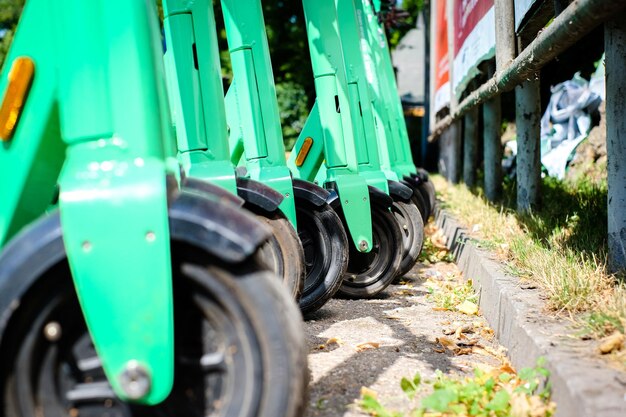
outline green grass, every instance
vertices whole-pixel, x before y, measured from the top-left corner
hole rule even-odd
[[[543,181],[541,192],[542,200],[540,209],[524,214],[517,213],[514,209],[515,193],[514,184],[506,184],[502,204],[492,204],[484,200],[481,189],[469,190],[464,185],[452,186],[441,177],[432,176],[445,208],[466,225],[474,239],[482,246],[492,251],[507,264],[507,270],[525,281],[536,284],[544,293],[548,307],[556,312],[568,314],[580,323],[585,333],[595,338],[601,338],[617,330],[623,333],[626,326],[626,287],[623,280],[607,272],[607,189],[605,183],[595,184],[585,181],[571,183],[549,179]]]

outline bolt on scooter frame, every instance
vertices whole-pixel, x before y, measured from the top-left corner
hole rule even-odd
[[[109,381],[119,397],[154,405],[168,396],[173,382],[173,317],[168,215],[168,191],[166,177],[176,175],[170,169],[170,134],[155,7],[151,2],[120,0],[95,0],[88,2],[76,0],[30,0],[25,7],[0,80],[0,91],[7,95],[8,77],[18,58],[30,60],[34,65],[34,78],[14,132],[0,147],[0,181],[4,200],[0,207],[0,244],[4,244],[26,225],[43,214],[52,201],[57,180],[60,185],[59,205],[65,246],[77,293],[87,325]],[[150,376],[151,385],[144,396],[133,398],[119,380],[130,364]]]

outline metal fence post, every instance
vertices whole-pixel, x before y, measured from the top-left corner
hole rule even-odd
[[[461,178],[462,154],[461,120],[457,120],[450,126],[449,131],[451,148],[450,169],[449,181],[455,184],[459,183]]]
[[[463,153],[464,157],[463,164],[463,180],[467,187],[475,187],[477,179],[478,151],[478,107],[474,107],[467,112],[464,116]]]
[[[524,82],[515,89],[516,108],[517,144],[518,148],[516,173],[517,177],[517,210],[521,212],[529,210],[539,203],[539,196],[541,176],[540,147],[540,123],[541,115],[539,74],[536,78]]]
[[[626,117],[626,103],[624,96],[626,89],[626,78],[624,74],[626,67],[626,13],[622,12],[614,19],[606,23],[605,27],[606,103],[607,148],[608,160],[607,168],[608,174],[608,229],[609,267],[611,271],[626,270]]]
[[[451,183],[457,183],[460,181],[461,157],[462,153],[461,145],[460,124],[458,121],[454,121],[446,130],[442,132],[439,144],[440,146],[439,159],[438,164],[440,173]]]
[[[484,186],[486,198],[490,201],[496,201],[501,197],[502,191],[502,181],[503,177],[502,170],[502,155],[501,132],[501,103],[500,96],[498,95],[483,104],[483,124],[484,156]]]
[[[513,0],[498,0],[494,2],[495,12],[496,30],[495,34],[496,38],[496,66],[497,72],[501,70],[515,58],[515,39],[514,16],[514,4]]]

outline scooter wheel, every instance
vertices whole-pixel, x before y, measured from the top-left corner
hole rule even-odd
[[[41,274],[23,297],[0,313],[8,322],[1,336],[0,354],[3,359],[0,365],[0,409],[6,417],[55,416],[60,417],[80,416],[89,417],[179,416],[264,417],[288,416],[295,417],[302,415],[306,402],[305,392],[308,379],[306,368],[306,349],[297,308],[280,283],[271,273],[260,271],[254,261],[235,266],[217,261],[198,248],[178,241],[172,241],[175,333],[175,371],[174,386],[168,398],[159,405],[150,407],[122,402],[115,395],[105,377],[85,324],[77,299],[67,261],[63,260]],[[12,280],[19,282],[19,275]]]
[[[434,185],[429,179],[429,174],[425,169],[421,168],[417,168],[417,175],[423,182],[428,194],[429,198],[429,202],[431,206],[431,210],[434,210],[436,202],[436,194],[435,190]]]
[[[300,310],[304,313],[311,313],[322,307],[327,301],[333,297],[340,287],[348,265],[348,239],[342,223],[338,215],[328,204],[318,207],[303,200],[297,202],[296,206],[299,235],[304,250],[306,269],[306,275],[303,292],[299,302]]]
[[[387,207],[372,201],[371,210],[373,241],[373,247],[370,252],[364,253],[357,250],[354,245],[350,245],[349,260],[348,268],[342,285],[338,291],[338,295],[348,298],[358,299],[375,297],[392,283],[398,271],[402,257],[403,246],[402,231],[395,217]]]
[[[304,253],[303,248],[297,233],[288,219],[282,213],[277,212],[269,213],[257,214],[257,218],[263,223],[270,227],[272,231],[272,235],[268,241],[260,248],[259,255],[262,262],[266,263],[269,268],[282,278],[285,285],[292,296],[297,302],[300,298],[304,287],[306,272]]]
[[[403,255],[397,275],[398,278],[403,276],[410,271],[417,262],[419,256],[423,245],[424,235],[424,226],[421,214],[418,208],[413,202],[413,199],[406,202],[402,201],[394,201],[391,210],[400,226],[402,230]]]
[[[419,201],[421,205],[420,212],[422,207],[425,209],[422,212],[424,223],[427,223],[428,219],[432,213],[434,207],[431,203],[430,191],[423,181],[418,177],[414,178],[411,178],[405,181],[405,185],[406,185],[413,189],[414,195]]]
[[[428,216],[429,212],[428,210],[429,204],[426,203],[421,193],[417,190],[416,190],[412,184],[406,181],[402,181],[400,182],[409,187],[413,190],[413,195],[412,193],[411,199],[418,208],[419,209],[423,224],[426,224],[428,220]]]
[[[436,204],[436,190],[435,192],[434,184],[430,181],[425,181],[424,183],[424,187],[427,191],[428,197],[429,195],[429,200],[431,207],[431,213],[434,209]]]

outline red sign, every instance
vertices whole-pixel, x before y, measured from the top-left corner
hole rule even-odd
[[[435,87],[438,89],[449,81],[449,65],[448,42],[448,29],[447,25],[446,0],[437,1],[437,24],[436,49],[437,53],[436,62],[437,63],[436,70],[436,80]]]
[[[435,61],[435,69],[434,108],[435,112],[448,105],[450,101],[450,86],[449,82],[450,78],[449,73],[450,63],[448,51],[448,32],[447,9],[447,0],[440,0],[436,2],[436,21],[434,47],[436,52]]]
[[[455,56],[459,52],[462,46],[471,32],[475,29],[478,24],[494,5],[494,0],[455,0],[454,14],[455,34],[456,32],[454,44],[455,50]]]

